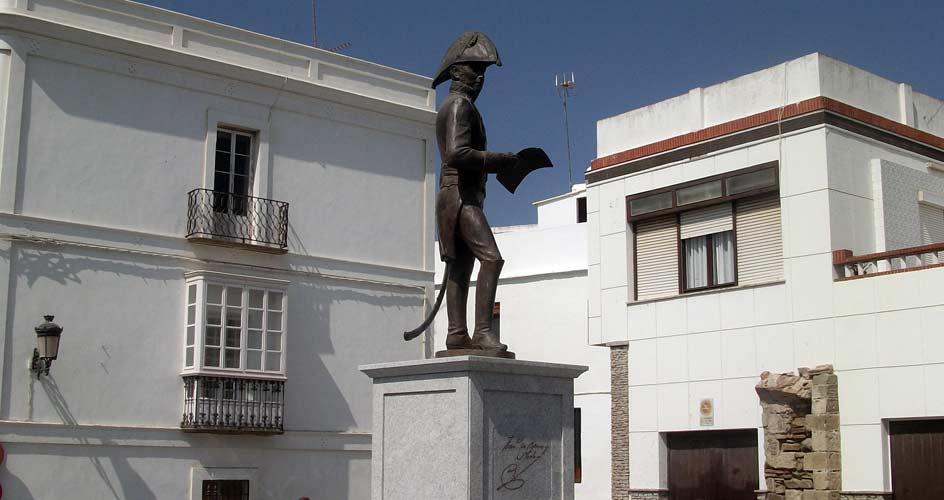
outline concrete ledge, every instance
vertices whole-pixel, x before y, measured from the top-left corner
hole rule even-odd
[[[526,375],[573,379],[588,370],[588,366],[495,358],[476,356],[459,356],[457,357],[395,362],[360,366],[359,370],[374,379],[416,375],[461,372],[488,372],[506,374]]]

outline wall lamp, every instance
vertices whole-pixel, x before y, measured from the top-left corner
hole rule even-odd
[[[45,321],[41,324],[34,328],[37,337],[38,347],[34,349],[31,364],[31,371],[36,373],[38,378],[45,374],[48,376],[50,367],[53,360],[57,359],[59,347],[60,338],[63,328],[53,322],[54,315],[44,315]]]

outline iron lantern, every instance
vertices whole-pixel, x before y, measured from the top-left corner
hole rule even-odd
[[[32,366],[32,370],[37,373],[38,376],[43,374],[48,375],[53,360],[57,359],[61,334],[64,329],[53,322],[54,315],[44,315],[45,321],[41,324],[34,328],[37,338],[38,347],[34,349]]]

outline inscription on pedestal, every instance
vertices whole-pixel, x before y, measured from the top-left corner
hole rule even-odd
[[[499,391],[485,391],[485,417],[486,433],[485,466],[486,470],[485,487],[485,498],[507,500],[560,499],[561,495],[562,462],[561,455],[562,442],[561,401],[560,395],[531,394]]]

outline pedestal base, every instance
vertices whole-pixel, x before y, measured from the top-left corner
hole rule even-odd
[[[472,349],[448,349],[435,352],[435,358],[443,358],[461,356],[476,356],[510,359],[517,358],[514,352],[498,350]]]
[[[574,492],[573,472],[573,382],[587,367],[476,356],[451,356],[446,358],[365,366],[361,368],[373,381],[372,500],[572,500]]]

